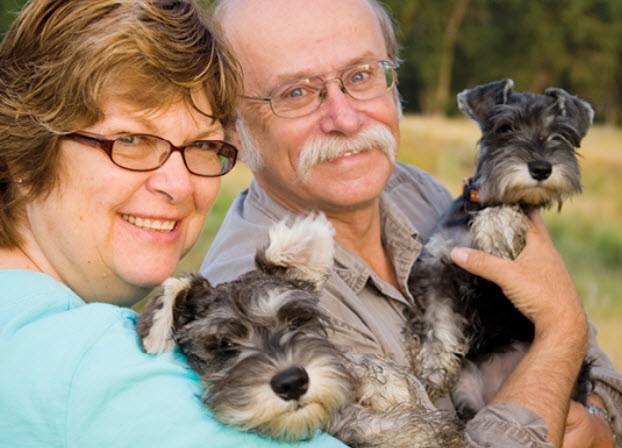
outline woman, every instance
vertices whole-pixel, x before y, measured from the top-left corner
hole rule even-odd
[[[3,292],[0,303],[0,446],[22,447],[49,446],[149,446],[271,446],[272,442],[218,425],[200,402],[201,386],[178,352],[155,357],[141,352],[134,329],[135,313],[128,308],[174,272],[177,263],[198,238],[205,217],[218,192],[219,178],[234,166],[237,149],[224,141],[223,125],[231,119],[240,79],[229,53],[211,33],[204,16],[192,1],[154,0],[33,0],[26,6],[0,45],[0,287]],[[318,435],[307,445],[341,445],[327,435]]]

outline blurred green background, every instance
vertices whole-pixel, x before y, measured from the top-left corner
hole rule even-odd
[[[548,86],[561,87],[589,100],[597,112],[597,121],[612,124],[622,124],[622,93],[620,83],[622,76],[622,1],[618,0],[381,0],[392,12],[398,29],[397,33],[403,60],[399,74],[401,91],[407,112],[456,114],[455,94],[467,87],[507,77],[514,79],[517,90],[543,91]],[[6,30],[24,0],[0,0],[0,33]],[[211,0],[202,0],[208,5]]]

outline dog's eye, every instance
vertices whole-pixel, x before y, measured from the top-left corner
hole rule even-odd
[[[301,327],[309,323],[313,320],[313,316],[300,316],[293,318],[290,322],[291,326],[295,328]]]
[[[497,133],[503,134],[506,133],[512,132],[513,130],[512,126],[508,124],[503,124],[497,128]]]
[[[237,354],[238,345],[234,343],[227,340],[222,340],[218,342],[217,349],[219,353],[220,354],[224,356],[232,356],[236,354]]]

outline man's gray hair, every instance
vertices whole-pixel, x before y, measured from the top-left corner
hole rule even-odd
[[[396,64],[400,62],[399,55],[399,49],[394,26],[394,20],[382,3],[377,0],[362,0],[370,7],[378,20],[385,43],[388,58]],[[259,148],[246,122],[239,113],[235,122],[236,130],[240,139],[241,147],[241,160],[249,167],[251,171],[256,172],[263,168],[263,159]],[[226,14],[226,9],[236,0],[216,0],[212,3],[214,15],[218,21]],[[395,104],[401,121],[403,114],[401,98],[397,85],[393,90]]]

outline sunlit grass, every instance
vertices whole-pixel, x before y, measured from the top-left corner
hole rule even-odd
[[[611,357],[618,370],[622,369],[622,130],[597,126],[591,129],[580,150],[583,181],[583,194],[565,203],[561,212],[546,211],[544,217],[557,248],[564,258],[588,313],[599,329],[599,343]],[[433,174],[455,195],[459,194],[463,178],[474,174],[477,149],[476,143],[480,135],[476,123],[461,118],[449,119],[439,117],[405,116],[401,126],[402,139],[399,159],[420,167]],[[196,271],[233,198],[249,184],[251,176],[247,168],[240,163],[234,171],[223,178],[220,195],[208,218],[199,242],[180,264],[178,272]]]

